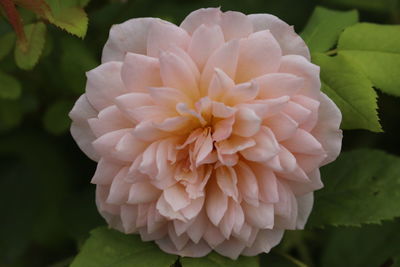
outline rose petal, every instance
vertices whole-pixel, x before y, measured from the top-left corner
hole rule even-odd
[[[240,43],[240,51],[236,76],[236,82],[240,83],[249,81],[252,79],[271,72],[275,72],[279,69],[280,61],[282,53],[278,43],[277,42],[269,31],[262,31],[251,34],[247,39],[242,39]]]

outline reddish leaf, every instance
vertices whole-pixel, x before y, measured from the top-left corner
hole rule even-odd
[[[18,40],[22,43],[26,43],[26,37],[23,29],[22,22],[21,18],[12,0],[0,0],[0,6],[2,6],[7,16],[8,20],[14,29],[18,37]]]

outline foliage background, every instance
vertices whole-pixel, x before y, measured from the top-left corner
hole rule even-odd
[[[95,164],[85,157],[75,144],[68,131],[70,122],[67,115],[74,102],[85,89],[85,72],[99,64],[101,52],[111,26],[134,17],[159,17],[179,24],[188,13],[200,7],[221,6],[223,10],[236,10],[246,13],[271,13],[295,26],[296,31],[301,31],[317,5],[342,10],[359,9],[361,21],[389,24],[400,24],[400,1],[394,0],[225,0],[218,1],[184,0],[143,0],[119,1],[93,0],[85,8],[89,18],[88,35],[82,40],[48,24],[45,48],[39,62],[32,70],[26,71],[18,68],[14,60],[14,53],[10,52],[0,60],[0,71],[13,75],[21,85],[21,96],[15,99],[0,98],[0,266],[67,266],[78,252],[91,229],[105,224],[97,213],[94,201],[94,186],[89,183],[95,169]],[[261,266],[300,266],[304,263],[309,266],[392,266],[400,256],[400,223],[397,219],[380,225],[369,225],[358,228],[338,228],[332,227],[288,232],[283,243],[270,254],[261,258]],[[345,131],[343,150],[347,151],[361,147],[378,148],[400,157],[400,99],[378,92],[379,116],[384,133],[374,133],[362,130]],[[12,31],[3,15],[0,19],[0,38]],[[25,23],[37,20],[33,13],[20,9]],[[0,51],[5,48],[5,43],[0,39]],[[395,203],[400,211],[400,203]]]

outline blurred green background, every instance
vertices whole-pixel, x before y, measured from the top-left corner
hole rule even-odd
[[[85,72],[99,64],[102,48],[106,41],[111,25],[136,17],[158,17],[179,24],[188,13],[202,7],[220,7],[224,10],[236,10],[245,13],[271,13],[295,26],[296,31],[300,32],[316,5],[342,10],[359,9],[361,21],[389,24],[400,24],[400,0],[243,0],[239,1],[161,0],[112,1],[92,0],[85,9],[89,17],[88,35],[83,40],[49,25],[43,55],[33,70],[23,71],[16,66],[12,52],[0,60],[0,70],[16,77],[22,86],[21,96],[14,100],[0,99],[0,266],[67,266],[92,228],[105,223],[97,213],[94,200],[94,186],[89,183],[96,166],[78,148],[69,134],[70,121],[67,115],[74,102],[85,89]],[[346,234],[347,229],[329,229],[289,233],[280,249],[312,266],[324,266],[332,250],[347,242],[346,238],[355,238]],[[378,106],[382,125],[385,132],[376,134],[365,131],[345,131],[343,150],[361,147],[379,148],[400,156],[399,99],[380,94]],[[280,263],[279,254],[272,254],[262,259],[263,266],[291,266]],[[0,17],[0,38],[12,30],[4,16]],[[36,20],[35,15],[21,9],[25,23]],[[400,232],[398,224],[389,224],[384,226],[385,231]],[[371,226],[365,231],[373,236],[384,230]],[[390,258],[383,266],[391,266]],[[0,50],[4,44],[0,42]],[[392,244],[400,246],[398,242]]]

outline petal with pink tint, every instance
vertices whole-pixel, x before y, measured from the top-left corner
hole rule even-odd
[[[315,155],[299,154],[295,154],[297,163],[301,169],[302,168],[306,173],[313,171],[315,169],[320,167],[322,162],[324,161],[327,156],[324,152],[323,154]]]
[[[229,90],[235,86],[235,84],[231,77],[228,76],[225,72],[218,68],[215,68],[214,73],[208,88],[208,95],[211,99],[216,101],[220,101],[225,93]]]
[[[113,157],[117,159],[122,161],[133,162],[136,158],[140,154],[144,151],[149,144],[145,142],[144,142],[136,137],[130,131],[126,133],[125,133],[123,137],[119,140],[115,147],[115,152],[113,153]]]
[[[235,170],[239,178],[238,181],[238,187],[242,197],[243,197],[244,201],[256,207],[259,205],[259,190],[258,186],[257,179],[252,169],[243,161],[239,161],[239,163],[235,166]],[[243,201],[242,204],[244,203]]]
[[[188,206],[191,202],[183,186],[178,183],[164,190],[163,194],[166,201],[167,201],[174,211],[178,211]]]
[[[312,63],[304,57],[296,55],[287,55],[282,57],[281,64],[279,68],[279,72],[284,73],[288,73],[296,75],[296,76],[304,78],[304,86],[299,92],[305,96],[309,96],[315,99],[319,99],[321,84],[319,77],[320,67]]]
[[[226,195],[233,198],[236,201],[238,201],[239,192],[237,186],[238,178],[234,169],[230,167],[222,166],[221,166],[216,169],[215,173],[215,177],[218,185],[221,191]]]
[[[206,216],[205,212],[203,208],[199,213],[194,219],[194,221],[187,230],[187,233],[189,237],[194,243],[198,243],[201,240],[207,229],[208,221],[207,214]]]
[[[88,100],[95,109],[100,110],[109,106],[113,104],[114,99],[118,96],[127,92],[127,91],[121,79],[121,74],[122,62],[108,62],[86,73],[87,78],[86,91],[86,95]]]
[[[336,105],[325,94],[321,93],[320,98],[320,104],[318,121],[316,126],[311,133],[318,139],[327,154],[327,158],[320,164],[326,165],[336,159],[339,154],[341,149],[342,133],[339,127],[341,122],[342,116],[340,111]]]
[[[236,216],[236,212],[235,208],[236,202],[235,202],[232,200],[231,199],[228,203],[228,209],[220,223],[219,228],[223,236],[227,239],[229,239],[233,230],[234,224],[235,226]]]
[[[234,260],[236,260],[244,249],[246,245],[235,238],[231,238],[231,239],[224,241],[223,243],[213,249],[216,251],[220,254],[226,257],[228,257]]]
[[[137,125],[133,131],[133,134],[138,138],[144,141],[152,142],[166,137],[169,135],[167,132],[163,131],[157,127],[154,123],[150,121],[145,121],[147,122],[142,122]]]
[[[256,114],[253,110],[245,107],[241,108],[239,108],[235,115],[235,122],[232,129],[232,133],[233,133],[239,136],[246,137],[250,137],[254,135],[260,130],[261,124],[261,119]]]
[[[236,76],[235,80],[239,83],[246,82],[268,73],[275,72],[279,69],[282,52],[277,42],[269,31],[261,31],[252,34],[246,39],[242,39],[240,43],[240,51]]]
[[[161,87],[152,87],[148,89],[151,97],[155,104],[169,107],[173,109],[175,109],[177,103],[181,102],[188,103],[192,103],[192,100],[183,92],[182,91],[175,88]]]
[[[277,245],[281,240],[283,236],[284,230],[274,229],[272,230],[266,229],[259,231],[257,237],[252,245],[244,250],[242,254],[248,256],[254,256],[261,253],[268,253],[271,249],[273,247]]]
[[[130,129],[120,129],[120,130],[109,132],[96,139],[92,144],[94,148],[97,152],[98,153],[104,157],[112,157],[115,151],[115,148],[118,143],[124,135],[130,131]]]
[[[93,149],[92,143],[96,138],[91,129],[88,123],[88,119],[93,118],[97,116],[97,112],[88,101],[86,96],[84,93],[77,101],[68,116],[72,119],[71,130],[71,134],[81,150],[91,159],[94,161],[98,161],[100,157],[97,152]]]
[[[99,185],[110,185],[115,177],[123,166],[117,162],[101,158],[98,163],[97,168],[96,166],[96,171],[91,181],[91,183]]]
[[[130,188],[129,193],[129,197],[127,203],[132,204],[138,204],[152,202],[157,200],[161,194],[161,191],[149,183],[145,182],[141,182],[137,183],[134,183]]]
[[[214,225],[218,225],[227,210],[228,204],[228,198],[219,188],[215,180],[214,180],[207,186],[206,201],[206,211],[208,216],[210,220]]]
[[[164,121],[166,119],[177,115],[176,111],[167,107],[158,105],[153,105],[149,106],[143,106],[130,110],[129,115],[136,121],[141,122],[148,121],[152,121],[156,123],[160,123]]]
[[[212,135],[213,140],[217,142],[227,139],[231,134],[232,132],[232,127],[235,121],[235,119],[232,115],[232,117],[226,119],[220,120],[214,125],[214,131]]]
[[[261,201],[265,203],[274,203],[278,201],[279,197],[277,185],[277,179],[274,173],[267,167],[261,164],[253,163],[250,166],[256,176],[258,184],[259,196]]]
[[[256,82],[259,86],[259,92],[258,97],[262,99],[266,99],[279,97],[284,96],[291,96],[303,87],[304,79],[288,73],[270,73],[259,77],[255,79]]]
[[[289,101],[290,97],[288,96],[281,96],[281,97],[269,99],[263,99],[251,101],[248,103],[240,104],[236,107],[240,108],[243,107],[248,108],[254,111],[259,118],[263,120],[274,115],[279,112],[285,109],[287,104]]]
[[[168,22],[162,21],[158,21],[160,22],[155,22],[150,26],[148,34],[147,43],[147,55],[153,57],[158,57],[161,51],[167,50],[169,46],[174,45],[186,50],[188,46],[190,41],[190,37],[185,30],[175,25]]]
[[[250,35],[253,31],[253,26],[251,20],[247,16],[240,12],[232,11],[227,11],[222,14],[220,23],[219,23],[221,27],[226,41],[232,40],[233,39],[237,39],[244,38]]]
[[[93,133],[98,137],[99,137],[109,132],[121,129],[128,128],[133,128],[133,123],[127,119],[127,118],[114,104],[100,111],[97,118],[92,118],[88,120],[88,122]]]
[[[258,89],[258,84],[253,82],[247,82],[249,83],[245,83],[239,84],[228,90],[222,98],[222,102],[226,104],[231,106],[235,106],[237,104],[247,102],[254,99],[258,94],[259,88]]]
[[[204,239],[213,249],[220,244],[225,240],[225,238],[222,234],[218,227],[217,227],[210,223],[209,222],[205,233],[203,237]]]
[[[188,243],[189,239],[190,238],[186,235],[188,234],[180,234],[182,235],[178,236],[174,229],[173,225],[170,223],[168,226],[168,235],[175,247],[178,251],[182,249]]]
[[[273,170],[278,172],[282,172],[289,173],[294,171],[297,167],[297,158],[288,150],[284,147],[284,146],[280,145],[280,150],[278,154],[273,158],[265,164]]]
[[[173,220],[177,219],[179,220],[186,221],[186,220],[180,212],[178,212],[174,211],[167,201],[165,199],[164,195],[161,195],[157,202],[156,207],[159,213],[165,217],[167,218],[165,219]]]
[[[133,233],[137,230],[136,226],[137,214],[137,206],[135,205],[122,205],[121,208],[121,219],[124,230],[125,233],[128,234]]]
[[[217,148],[220,154],[233,154],[248,148],[252,147],[257,143],[251,138],[246,138],[235,135],[233,135],[228,139],[224,140],[217,143]]]
[[[297,213],[298,212],[297,203],[295,196],[288,186],[281,180],[278,184],[278,190],[280,198],[278,202],[274,204],[275,216],[275,222],[279,229],[292,229],[292,230],[296,229]]]
[[[195,77],[186,64],[184,60],[175,55],[169,52],[162,52],[160,56],[160,70],[161,76],[164,86],[169,87],[175,88],[180,90],[188,96],[195,98],[199,96],[196,78]]]
[[[102,186],[100,185],[96,187],[96,204],[99,211],[99,212],[110,226],[122,232],[124,232],[124,228],[121,219],[120,214],[121,210],[121,206],[117,205],[109,204],[105,202],[109,192],[109,186]]]
[[[135,18],[137,19],[132,19],[120,24],[113,25],[110,31],[109,37],[104,47],[102,55],[102,64],[111,61],[123,61],[126,53],[129,52],[140,54],[146,54],[147,50],[147,40],[149,29],[155,21],[158,23],[162,20],[155,18]]]
[[[177,250],[175,246],[171,241],[172,240],[168,237],[165,238],[156,240],[157,245],[164,251],[167,253],[172,254],[178,254],[182,256],[183,257],[202,257],[208,254],[211,250],[211,249],[205,242],[201,241],[197,244],[190,242],[183,248],[181,250]]]
[[[310,61],[310,54],[309,50],[307,46],[301,37],[294,31],[293,26],[290,26],[286,23],[277,17],[273,15],[269,14],[252,14],[247,16],[253,22],[254,31],[270,30],[274,37],[278,42],[282,50],[283,55],[296,54],[304,57]]]
[[[317,123],[318,117],[318,111],[320,104],[320,102],[311,98],[305,96],[299,95],[295,95],[297,96],[292,97],[292,100],[297,103],[301,105],[307,109],[311,111],[311,113],[307,121],[301,124],[300,127],[301,128],[309,132],[310,131],[314,128]]]
[[[145,93],[127,93],[129,94],[125,94],[118,96],[115,100],[115,102],[118,108],[132,121],[136,123],[140,122],[134,119],[133,110],[139,107],[146,106],[154,105],[154,103],[152,99],[149,94]]]
[[[297,103],[293,101],[289,101],[288,103],[283,110],[284,113],[289,116],[300,125],[301,124],[307,121],[308,118],[312,115],[310,110]]]
[[[238,62],[239,50],[239,40],[233,40],[228,42],[223,45],[212,54],[209,58],[205,66],[201,75],[200,85],[201,91],[203,94],[207,93],[210,82],[212,79],[217,68],[222,70],[228,76],[233,80],[236,74],[236,70]]]
[[[310,214],[313,206],[314,197],[313,196],[313,192],[300,196],[297,197],[298,208],[298,212],[296,226],[297,229],[304,229],[305,225]]]
[[[258,206],[257,207],[252,205],[245,202],[243,202],[242,205],[244,212],[245,212],[246,222],[255,227],[261,229],[272,229],[274,225],[274,204],[272,204],[260,202]]]
[[[289,116],[282,112],[279,113],[274,115],[275,116],[270,117],[265,121],[265,125],[269,127],[271,129],[275,136],[278,142],[288,139],[293,136],[296,132],[298,127],[298,123]]]
[[[126,166],[124,169],[123,167],[115,177],[111,185],[108,197],[107,198],[106,202],[110,204],[121,204],[125,203],[128,199],[128,193],[130,189],[130,184],[126,182],[125,183],[125,178],[128,172],[128,168]]]
[[[205,201],[205,198],[203,197],[199,197],[195,199],[192,199],[190,204],[181,210],[181,213],[189,220],[190,220],[196,217],[202,209]]]
[[[253,147],[248,148],[240,152],[243,157],[251,161],[260,162],[264,162],[270,159],[276,155],[279,151],[279,145],[276,140],[274,135],[271,130],[264,126],[263,126],[259,132],[253,137],[257,144]]]
[[[308,132],[302,129],[297,129],[296,133],[289,139],[285,140],[282,144],[283,145],[292,152],[299,153],[315,155],[316,154],[324,154],[324,151],[321,145],[315,137],[314,137]]]
[[[197,28],[201,26],[203,24],[207,26],[211,26],[214,25],[219,24],[221,17],[222,12],[221,12],[219,8],[203,8],[194,11],[187,16],[183,21],[180,26],[182,28],[186,30],[189,34],[193,34]]]
[[[217,118],[228,118],[232,116],[233,116],[237,109],[233,107],[230,107],[220,102],[214,102],[216,101],[212,102],[212,116],[216,117]]]
[[[193,34],[188,48],[188,52],[191,57],[197,65],[200,70],[202,70],[210,55],[217,49],[224,44],[224,36],[221,28],[217,25],[210,26],[206,26],[203,24],[197,28]]]
[[[144,55],[132,53],[127,53],[124,60],[121,71],[121,76],[125,86],[129,92],[141,92],[145,93],[148,92],[147,88],[150,87],[161,86],[162,84],[160,73],[160,64],[158,59],[154,58]]]

